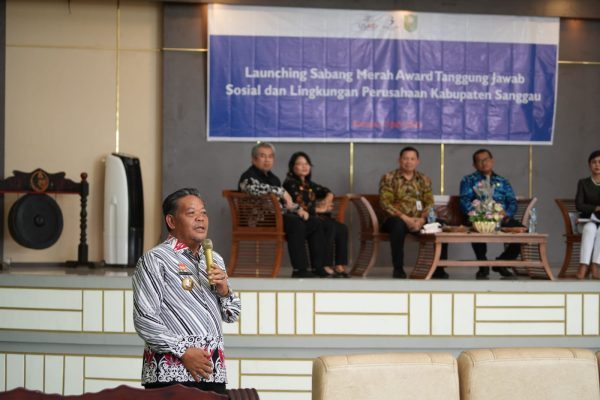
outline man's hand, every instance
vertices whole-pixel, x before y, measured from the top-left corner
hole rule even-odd
[[[226,272],[220,268],[215,266],[210,269],[208,276],[209,280],[215,285],[216,291],[221,297],[227,296],[229,289],[227,282],[228,277]]]
[[[210,359],[210,353],[204,349],[191,347],[187,349],[181,357],[181,360],[183,364],[192,376],[196,382],[199,382],[201,377],[209,379],[213,372],[213,365]]]

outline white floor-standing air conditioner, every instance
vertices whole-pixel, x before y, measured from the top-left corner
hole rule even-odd
[[[112,152],[106,159],[104,205],[104,260],[106,265],[134,266],[142,253],[143,241],[143,194],[139,159],[132,156]]]

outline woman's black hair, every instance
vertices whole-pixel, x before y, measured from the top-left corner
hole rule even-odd
[[[299,177],[297,177],[293,171],[294,166],[298,158],[301,157],[305,158],[309,165],[312,167],[312,163],[310,157],[304,152],[300,151],[292,154],[288,163],[288,171],[287,175],[292,178],[299,179]],[[311,171],[305,178],[305,180],[310,181],[312,173],[312,168]]]

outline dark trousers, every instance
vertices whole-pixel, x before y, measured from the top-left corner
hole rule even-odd
[[[503,253],[498,256],[497,259],[504,260],[512,260],[516,259],[519,255],[521,246],[519,243],[513,243],[507,245]],[[487,243],[473,243],[471,244],[475,254],[477,260],[487,260]],[[518,221],[511,218],[501,222],[501,227],[522,227],[523,225]]]
[[[392,257],[392,262],[394,270],[397,271],[403,270],[404,264],[404,244],[406,235],[410,232],[405,222],[400,218],[395,216],[387,218],[382,227],[382,231],[389,233],[390,237],[390,242]]]
[[[323,244],[325,240],[320,220],[314,216],[309,217],[306,221],[295,214],[286,213],[283,216],[284,227],[288,248],[291,263],[294,271],[304,270],[309,270],[311,265],[313,270],[320,270],[323,266]],[[310,257],[310,264],[307,257],[305,243],[308,241]]]
[[[168,382],[148,383],[144,385],[145,389],[150,389],[161,388],[177,384],[180,384],[184,386],[192,387],[200,389],[204,391],[212,391],[221,394],[227,394],[226,389],[226,383],[204,382],[195,382],[187,381],[185,382]]]
[[[324,266],[343,265],[348,265],[348,229],[346,225],[328,217],[323,217],[321,220],[325,239],[324,246]]]

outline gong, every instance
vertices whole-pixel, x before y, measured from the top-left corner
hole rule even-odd
[[[63,227],[63,217],[59,206],[53,198],[44,194],[27,194],[16,201],[11,208],[8,217],[8,228],[14,240],[22,246],[33,249],[44,249],[53,245],[60,237]]]

